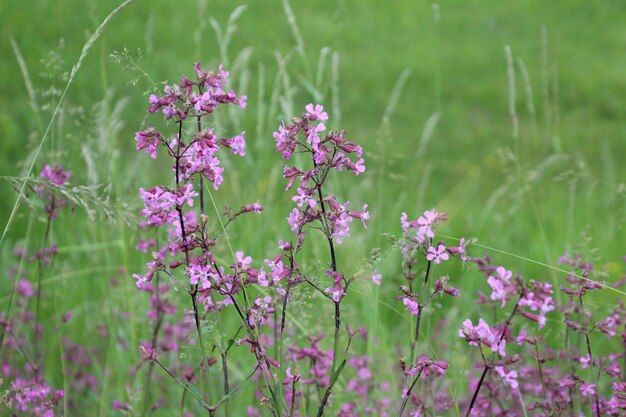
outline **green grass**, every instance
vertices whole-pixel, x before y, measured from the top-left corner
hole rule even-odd
[[[146,90],[153,87],[145,77],[130,85],[139,74],[124,70],[109,58],[113,50],[143,51],[139,65],[156,81],[176,82],[181,74],[190,74],[196,60],[210,67],[223,61],[209,17],[225,28],[228,17],[238,4],[246,5],[227,53],[232,68],[243,48],[252,47],[250,58],[232,71],[233,88],[248,96],[248,109],[230,118],[222,114],[217,124],[226,130],[246,129],[249,157],[228,164],[223,191],[214,194],[218,207],[261,201],[266,208],[261,218],[252,216],[234,224],[229,233],[235,249],[245,249],[255,260],[267,255],[278,239],[290,236],[285,219],[290,197],[283,192],[282,161],[274,149],[271,133],[287,115],[278,107],[257,113],[277,90],[280,103],[298,112],[314,99],[309,86],[314,84],[331,117],[331,128],[341,128],[364,147],[367,170],[362,177],[333,182],[334,191],[357,205],[368,202],[373,216],[368,231],[353,229],[353,239],[338,250],[339,265],[348,273],[360,272],[373,247],[382,247],[386,256],[379,265],[385,285],[380,291],[365,285],[354,288],[365,295],[349,300],[348,314],[356,325],[367,324],[383,346],[397,343],[392,329],[402,329],[393,292],[401,284],[398,254],[391,254],[382,232],[398,233],[400,212],[415,216],[432,207],[448,212],[450,221],[441,232],[452,237],[476,237],[481,244],[554,266],[566,249],[597,257],[599,265],[616,280],[624,247],[626,155],[624,53],[626,6],[620,1],[590,2],[447,2],[439,4],[439,21],[435,20],[431,3],[356,1],[291,2],[305,49],[300,51],[279,1],[217,2],[191,2],[184,8],[172,1],[136,2],[116,16],[86,56],[34,169],[37,173],[45,161],[59,162],[73,171],[72,185],[108,183],[113,200],[139,208],[138,188],[169,180],[170,172],[165,160],[153,163],[134,151],[133,133],[145,124]],[[101,347],[107,352],[100,415],[109,415],[112,398],[123,398],[128,368],[135,365],[147,299],[135,291],[131,274],[142,270],[146,257],[133,251],[137,230],[120,222],[89,221],[79,208],[62,214],[51,231],[62,252],[44,286],[53,302],[45,307],[52,317],[73,310],[75,319],[55,335],[47,334],[49,361],[58,356],[58,338],[67,334],[77,341],[93,341],[96,324],[119,323],[122,309],[130,312],[118,329],[119,335],[130,338],[128,351],[111,344]],[[0,138],[0,175],[18,176],[28,154],[38,145],[51,110],[33,113],[9,37],[19,46],[36,90],[45,92],[51,82],[39,74],[53,71],[40,63],[64,39],[58,72],[70,72],[88,38],[114,6],[105,1],[82,6],[68,0],[0,3]],[[3,271],[9,268],[8,255],[15,243],[38,247],[44,226],[23,204],[0,250]],[[548,279],[558,287],[564,274],[502,253],[493,253],[494,259],[526,277]],[[452,279],[466,296],[454,306],[463,317],[473,316],[472,290],[485,287],[477,273],[451,269]],[[335,123],[330,53],[319,86],[315,82],[320,51],[328,46],[339,58],[337,89],[342,119]],[[519,144],[512,135],[505,45],[513,51],[516,88],[516,111],[520,127]],[[16,196],[6,182],[0,182],[0,225],[6,225]],[[290,101],[281,81],[276,89],[277,54],[290,57],[286,66],[292,88]],[[383,120],[395,84],[406,69],[410,74],[400,89],[394,112]],[[308,248],[307,267],[325,261],[325,249],[321,243]],[[420,141],[428,119],[437,111],[440,116],[427,143]],[[526,68],[533,96],[526,96],[521,65]],[[49,372],[57,386],[63,386],[61,374],[53,366]],[[56,104],[57,96],[39,96],[39,104]],[[85,148],[93,161],[90,165],[83,156]],[[484,249],[474,246],[473,254],[480,255]],[[108,278],[115,278],[120,285],[111,286]],[[591,299],[603,305],[602,295]]]

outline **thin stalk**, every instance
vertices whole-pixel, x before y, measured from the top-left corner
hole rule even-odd
[[[201,214],[205,214],[204,193],[204,176],[200,175],[199,183],[200,193],[199,191],[200,205],[200,210]],[[198,115],[197,120],[197,130],[199,134],[202,131],[201,116],[202,115]],[[199,90],[199,94],[202,95],[202,88],[200,85]]]
[[[167,368],[157,359],[155,358],[152,360],[158,365],[173,379],[178,383],[184,387],[184,389],[192,394],[204,408],[210,411],[213,408],[207,404],[202,398],[202,397],[197,394],[189,388],[188,384],[185,383],[179,379]],[[181,400],[181,409],[183,406],[183,400]]]
[[[229,415],[229,400],[228,402],[229,390],[228,370],[227,359],[227,355],[225,351],[221,355],[222,360],[223,378],[224,394],[226,398],[224,402],[225,412],[226,417],[230,416]]]
[[[465,417],[469,416],[477,397],[483,382],[489,369],[490,369],[487,364],[485,362],[485,366],[482,374],[479,381],[477,388],[474,393],[469,407],[465,415]]]
[[[481,388],[487,373],[490,368],[485,358],[481,347],[481,353],[483,356],[483,360],[485,367],[482,374],[478,384],[472,398],[471,402],[465,415],[465,417],[469,416],[476,400],[479,392]],[[501,343],[504,338],[513,317],[518,309],[519,303],[522,298],[524,294],[524,291],[521,291],[520,295],[515,305],[513,310],[510,315],[507,319],[506,323],[501,335],[498,345]],[[495,354],[494,351],[491,356],[492,358]]]
[[[420,305],[418,312],[417,319],[415,327],[414,339],[411,345],[411,349],[410,354],[412,364],[417,360],[416,353],[417,345],[419,338],[419,334],[421,322],[422,308]],[[424,287],[427,285],[431,269],[432,261],[428,261],[427,266],[424,282]]]
[[[198,309],[197,300],[198,285],[190,285],[189,295],[191,299],[193,310],[195,325],[201,352],[202,366],[208,366],[202,334]],[[189,249],[187,243],[187,239],[183,214],[182,207],[177,205],[176,210],[178,214],[181,230],[182,244],[185,256],[186,266],[189,267],[190,263]],[[180,161],[181,155],[180,151],[182,138],[182,120],[178,122],[179,128],[176,157],[175,158],[175,174],[177,193],[180,186]]]
[[[332,393],[332,389],[338,378],[338,376],[341,372],[347,361],[344,359],[335,374],[331,376],[331,381],[322,399],[320,407],[317,414],[317,417],[321,417],[323,415],[324,409],[326,405],[331,393]]]
[[[153,349],[156,347],[158,334],[160,330],[163,320],[163,316],[161,311],[159,307],[160,303],[159,288],[159,281],[160,275],[157,271],[156,276],[156,282],[155,289],[156,287],[157,307],[157,319],[155,325],[153,329],[151,340],[151,345]],[[152,380],[152,376],[154,368],[154,362],[150,362],[147,375],[146,376],[146,385],[145,392],[144,405],[142,413],[142,417],[145,417],[148,411],[148,407],[150,399],[150,388]]]
[[[334,334],[333,357],[331,368],[331,380],[318,410],[317,416],[320,417],[323,415],[324,409],[333,386],[336,381],[337,376],[335,372],[337,363],[339,334],[341,323],[340,306],[340,302],[334,302],[335,308],[335,325]],[[333,272],[337,273],[337,266],[333,239],[330,233],[330,230],[326,229],[331,259],[331,267]],[[322,218],[327,220],[327,216],[323,197],[322,188],[322,184],[320,183],[317,188],[320,204],[322,211]]]
[[[420,307],[419,306],[419,311],[417,317],[415,328],[414,338],[412,343],[411,345],[411,349],[410,353],[411,363],[415,362],[417,358],[416,357],[417,344],[419,339],[419,335],[421,319],[422,308]]]
[[[289,417],[293,417],[295,409],[295,401],[296,391],[295,387],[296,383],[295,379],[292,383],[292,391],[291,402],[290,406]]]
[[[37,280],[37,292],[36,307],[35,333],[34,337],[35,349],[35,354],[37,358],[42,358],[43,356],[40,351],[40,346],[38,334],[38,330],[40,322],[40,309],[42,288],[43,272],[43,267],[41,258],[39,255],[37,258],[38,271]],[[49,214],[47,220],[46,227],[41,246],[42,252],[47,245],[47,243],[51,227],[52,214]],[[55,209],[55,200],[53,196],[52,199],[50,213],[52,213]],[[36,366],[35,369],[39,369]]]
[[[534,345],[535,351],[538,369],[543,392],[546,399],[547,398],[547,392],[544,381],[543,374],[542,366],[539,354],[539,352],[537,344]]]
[[[592,373],[594,373],[593,370],[595,368],[590,343],[589,334],[586,330],[585,334],[585,338],[587,350],[589,357],[590,366],[592,367]],[[596,416],[601,416],[600,411],[598,395],[597,392],[593,394],[596,412]],[[584,312],[584,307],[582,297],[580,294],[578,297],[581,310],[581,316],[584,320],[585,315]],[[599,379],[599,373],[596,378],[596,384]]]
[[[428,283],[429,276],[430,274],[432,261],[428,261],[426,275],[425,273],[425,278],[424,285],[427,285]]]
[[[417,382],[423,371],[423,367],[419,372],[416,377],[412,383],[409,387],[404,398],[398,413],[398,417],[401,417],[405,409],[407,404],[410,397],[410,394],[412,390]]]
[[[622,381],[626,380],[626,343],[623,342],[624,348],[624,357],[623,355],[624,364],[622,368]],[[626,324],[625,326],[625,333],[626,331]]]

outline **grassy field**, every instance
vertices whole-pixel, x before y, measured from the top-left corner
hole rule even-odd
[[[248,156],[227,162],[224,186],[214,196],[218,208],[259,201],[266,207],[261,217],[244,218],[228,230],[235,249],[242,249],[260,264],[280,239],[292,235],[286,222],[292,195],[283,192],[282,161],[275,149],[272,131],[311,102],[323,103],[330,116],[330,129],[345,129],[349,138],[363,145],[367,169],[363,176],[331,180],[332,191],[357,205],[368,203],[372,218],[367,230],[352,230],[353,238],[338,249],[338,261],[347,274],[368,274],[372,248],[381,248],[382,258],[375,266],[384,276],[380,290],[364,282],[354,286],[357,296],[347,299],[347,319],[353,326],[366,325],[380,346],[369,344],[363,349],[388,351],[390,363],[397,359],[393,348],[408,321],[394,298],[401,283],[400,259],[383,233],[400,234],[399,217],[404,210],[411,219],[434,207],[448,214],[449,222],[437,231],[443,236],[476,238],[471,255],[491,254],[495,262],[531,278],[546,280],[558,288],[566,275],[554,269],[564,251],[576,252],[593,261],[610,283],[620,277],[626,241],[626,163],[626,106],[625,3],[618,1],[590,2],[431,2],[354,0],[306,2],[292,0],[288,11],[280,1],[214,1],[134,3],[111,19],[81,64],[33,168],[36,176],[45,163],[58,163],[72,171],[71,186],[103,184],[99,199],[86,204],[97,211],[92,221],[81,207],[64,211],[52,225],[50,239],[60,251],[44,282],[44,327],[56,329],[45,333],[46,378],[94,415],[119,415],[110,409],[113,399],[143,402],[143,378],[130,372],[140,360],[135,346],[150,333],[145,320],[147,296],[136,291],[131,274],[143,271],[148,256],[135,250],[140,204],[138,189],[172,181],[169,162],[162,158],[154,162],[135,151],[134,132],[146,127],[147,97],[162,81],[177,82],[181,74],[191,75],[194,61],[213,69],[221,62],[231,72],[232,88],[248,97],[248,108],[216,114],[215,124],[228,132],[247,131]],[[115,5],[109,2],[37,1],[30,3],[0,2],[0,138],[0,176],[24,175],[84,44]],[[40,205],[32,210],[22,203],[9,221],[17,196],[8,181],[1,181],[0,226],[9,229],[0,247],[2,273],[14,266],[10,254],[17,245],[37,250],[45,229]],[[97,388],[78,400],[62,370],[70,365],[59,360],[64,336],[89,349],[98,347]],[[443,305],[461,318],[476,318],[473,292],[486,286],[476,271],[449,266],[441,268],[465,296]],[[323,240],[306,248],[303,265],[313,270],[328,261]],[[589,295],[587,302],[600,310],[616,297],[612,292]],[[2,278],[0,306],[8,306],[13,281]],[[451,381],[463,375],[465,356],[450,360],[460,365],[446,374]],[[423,332],[434,350],[434,318],[428,317]],[[316,316],[304,310],[293,322],[305,327]],[[64,312],[72,312],[73,319],[60,327],[55,320]],[[226,35],[228,23],[237,9],[236,32]],[[103,217],[104,196],[108,196],[111,221]],[[452,324],[447,338],[455,338],[459,323]],[[109,336],[98,340],[98,327],[106,328]],[[166,416],[179,400],[167,400]],[[226,319],[222,329],[234,325]],[[240,397],[252,398],[251,390]]]

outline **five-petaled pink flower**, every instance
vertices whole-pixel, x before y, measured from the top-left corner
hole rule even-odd
[[[449,256],[444,245],[439,243],[436,250],[433,246],[428,248],[427,261],[434,261],[438,265],[442,260],[446,262],[449,258]]]

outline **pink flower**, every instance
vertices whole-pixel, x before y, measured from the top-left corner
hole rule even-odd
[[[345,294],[344,290],[340,287],[335,287],[333,288],[329,287],[324,290],[325,293],[329,295],[334,302],[340,302],[341,300],[345,295]]]
[[[458,335],[468,341],[471,346],[477,346],[481,343],[489,347],[493,351],[498,353],[502,357],[506,357],[506,339],[502,338],[500,333],[492,329],[481,317],[477,326],[473,326],[472,322],[468,319],[463,322],[463,326],[458,331]]]
[[[137,142],[136,149],[137,151],[145,149],[146,153],[150,155],[151,158],[156,159],[157,155],[157,147],[161,136],[159,132],[150,126],[147,130],[137,132],[135,135],[135,139]]]
[[[468,256],[467,256],[465,243],[465,238],[461,238],[460,240],[459,251],[461,258],[462,261],[464,262],[468,260]]]
[[[321,123],[314,127],[309,127],[308,133],[306,138],[308,143],[312,145],[314,150],[318,150],[317,146],[321,141],[319,136],[319,132],[320,133],[326,130],[325,124]]]
[[[202,287],[207,287],[211,285],[208,282],[209,275],[210,271],[210,267],[207,265],[192,265],[188,268],[189,280],[190,284],[193,285],[202,284]]]
[[[466,248],[466,243],[465,238],[461,238],[460,243],[458,247],[448,247],[447,250],[449,251],[452,256],[458,256],[460,255],[462,261],[464,262],[468,260],[469,259],[467,255]]]
[[[446,261],[449,259],[449,256],[444,245],[439,242],[437,249],[432,246],[428,248],[427,261],[433,261],[437,264],[440,264],[441,260]]]
[[[381,281],[382,275],[378,273],[373,273],[371,277],[373,283],[380,286],[381,285]]]
[[[297,208],[293,208],[288,218],[288,222],[292,231],[296,231],[297,230],[302,226],[302,222],[303,218],[302,214]]]
[[[245,134],[245,130],[239,135],[235,136],[230,139],[224,139],[220,141],[221,144],[231,149],[232,154],[236,154],[241,156],[245,156],[246,143],[244,138]]]
[[[40,177],[46,179],[52,183],[58,186],[62,186],[67,183],[71,175],[69,171],[65,170],[58,165],[52,168],[47,163],[44,168],[40,174]]]
[[[243,270],[247,270],[253,259],[249,256],[244,257],[244,255],[243,251],[237,251],[235,255],[236,255],[236,259],[237,267]]]
[[[584,383],[580,386],[580,390],[583,396],[590,396],[595,395],[595,388],[596,384],[594,384],[583,382]]]
[[[315,105],[315,106],[311,103],[312,104],[308,104],[305,108],[307,112],[307,117],[308,115],[309,119],[313,121],[318,120],[326,120],[328,119],[328,115],[327,113],[323,111],[323,106],[318,104]]]
[[[514,370],[507,372],[506,368],[502,366],[496,366],[495,369],[502,379],[505,386],[509,386],[513,389],[518,389],[517,372]]]
[[[590,355],[588,354],[583,357],[581,357],[579,358],[579,362],[582,363],[582,368],[585,369],[589,366],[591,362]]]
[[[351,217],[360,219],[361,220],[364,227],[367,228],[367,226],[365,222],[370,219],[370,214],[367,210],[368,206],[369,205],[365,204],[364,205],[361,212],[356,212],[350,211],[349,214]]]
[[[29,298],[33,296],[34,295],[34,291],[30,282],[24,279],[20,279],[17,284],[16,288],[17,292],[25,298]]]
[[[418,315],[419,313],[419,309],[420,309],[419,305],[416,301],[406,297],[403,298],[403,303],[406,307],[405,306],[405,310],[410,311],[412,315]]]
[[[307,188],[298,187],[297,191],[299,195],[292,197],[292,201],[296,202],[297,206],[300,207],[305,203],[312,207],[316,207],[317,203],[315,199],[311,198],[311,193]]]

